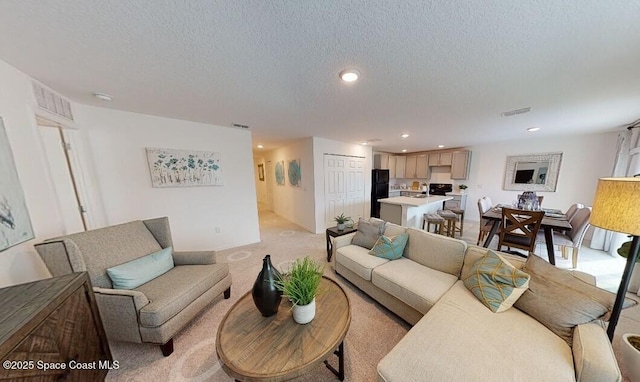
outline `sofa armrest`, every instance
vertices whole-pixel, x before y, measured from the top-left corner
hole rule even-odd
[[[216,264],[216,251],[173,251],[173,257],[175,265],[203,265]]]
[[[617,382],[622,381],[622,377],[613,350],[612,346],[605,332],[604,324],[600,321],[596,321],[590,323],[578,325],[574,328],[572,349],[577,382]]]
[[[129,299],[133,302],[133,306],[135,307],[136,311],[139,311],[142,307],[146,306],[150,302],[146,296],[142,292],[134,290],[112,289],[96,287],[93,287],[94,294],[98,295],[98,294],[114,296],[122,296],[122,300]]]
[[[94,287],[93,290],[105,331],[109,340],[136,342],[141,344],[142,340],[140,332],[140,327],[138,315],[141,308],[149,304],[149,300],[142,292],[133,290],[123,290]]]
[[[346,246],[351,244],[353,238],[357,232],[357,231],[348,234],[336,237],[333,237],[332,253],[332,257],[334,257],[338,248]]]

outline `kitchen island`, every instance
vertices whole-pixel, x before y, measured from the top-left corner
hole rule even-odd
[[[381,199],[377,200],[381,203],[380,212],[380,219],[407,227],[422,228],[422,221],[424,213],[434,213],[443,208],[443,202],[454,198],[450,196],[441,196],[413,197],[401,196]]]

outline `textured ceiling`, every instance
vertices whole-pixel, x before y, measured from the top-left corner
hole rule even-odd
[[[541,127],[536,136],[560,135],[611,130],[640,118],[640,1],[620,0],[454,1],[343,1],[81,0],[0,0],[0,58],[78,103],[227,126],[236,123],[250,125],[254,143],[273,149],[293,139],[315,136],[351,142],[380,139],[373,147],[387,151],[434,149],[437,144],[453,147],[529,137],[526,127]],[[338,73],[349,66],[361,70],[362,78],[354,84],[344,84],[338,78]],[[504,118],[499,113],[531,106],[530,113]],[[114,100],[107,104],[91,97],[95,91],[111,94]],[[406,140],[399,137],[404,131],[412,135]]]

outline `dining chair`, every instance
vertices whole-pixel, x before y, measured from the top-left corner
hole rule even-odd
[[[579,209],[584,208],[584,205],[580,203],[573,203],[575,204],[571,205],[565,214],[566,215],[568,220],[571,221]]]
[[[492,206],[490,199],[487,197],[483,197],[477,201],[480,219],[480,223],[478,239],[476,245],[480,245],[481,241],[483,241],[488,233],[489,233],[493,225],[493,223],[490,219],[486,219],[482,218],[483,214],[490,210]]]
[[[570,221],[573,228],[565,233],[553,231],[553,244],[559,246],[562,253],[563,258],[567,259],[569,247],[572,251],[572,267],[576,269],[579,250],[581,248],[582,242],[590,225],[589,223],[590,219],[591,209],[590,207],[583,207],[577,209]],[[536,242],[541,243],[545,242],[544,234],[539,233]]]
[[[533,211],[507,208],[503,207],[502,212],[501,229],[499,239],[498,248],[499,252],[503,246],[507,246],[509,250],[506,252],[526,257],[527,256],[517,251],[511,251],[511,247],[526,250],[529,255],[533,255],[535,249],[537,236],[544,216],[544,211]]]

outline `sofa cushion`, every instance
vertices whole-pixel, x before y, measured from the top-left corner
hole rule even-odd
[[[380,220],[370,221],[368,222],[362,218],[360,218],[358,224],[358,228],[356,233],[352,240],[352,244],[360,246],[370,250],[375,244],[378,239],[384,231],[385,227],[385,222]]]
[[[113,288],[131,290],[167,272],[174,267],[174,262],[172,256],[172,246],[125,263],[107,269],[107,273],[112,282]]]
[[[383,234],[390,237],[392,236],[396,236],[407,232],[407,228],[396,224],[387,222],[385,225],[385,228]]]
[[[565,342],[531,317],[516,309],[510,309],[500,314],[494,314],[478,301],[464,286],[462,281],[458,281],[438,302],[379,363],[377,369],[381,381],[421,382],[462,381],[522,381],[551,382],[576,381],[571,350]]]
[[[575,277],[568,271],[559,269],[535,255],[529,256],[523,270],[531,276],[529,288],[516,302],[514,306],[538,320],[563,339],[571,346],[573,329],[576,325],[590,322],[604,317],[613,302],[614,295],[597,287],[590,285]],[[606,295],[611,296],[611,302],[606,301]]]
[[[384,235],[380,236],[376,243],[369,253],[375,256],[391,260],[395,260],[401,258],[403,254],[404,249],[408,239],[408,234],[405,233],[403,234],[391,237],[388,237]]]
[[[431,233],[415,228],[408,228],[409,238],[408,243],[405,249],[404,256],[427,267],[443,272],[449,273],[457,278],[460,276],[467,244],[461,240],[451,238],[441,235]]]
[[[489,251],[485,256],[476,261],[471,270],[471,274],[463,280],[465,286],[473,293],[475,297],[492,311],[496,313],[502,312],[510,308],[521,295],[525,292],[528,287],[530,276],[522,271],[515,268],[493,251]]]
[[[418,311],[425,314],[457,280],[455,276],[426,267],[415,262],[405,258],[401,258],[377,267],[373,270],[371,281],[374,285],[397,298]]]
[[[336,262],[341,264],[346,268],[355,273],[362,278],[368,281],[371,281],[372,275],[372,270],[377,267],[390,261],[389,260],[370,255],[368,250],[363,247],[355,245],[350,245],[339,248],[336,252]]]
[[[140,326],[156,327],[161,325],[183,310],[196,299],[228,275],[229,269],[227,264],[213,264],[211,265],[185,265],[173,267],[170,271],[135,289],[141,292],[151,301],[139,311]]]

